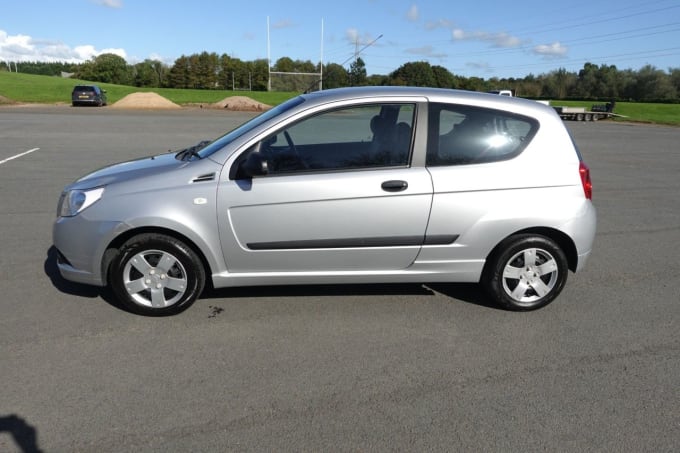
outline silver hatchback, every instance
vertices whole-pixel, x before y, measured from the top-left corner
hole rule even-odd
[[[502,307],[515,310],[537,309],[551,302],[563,290],[569,270],[576,272],[584,266],[591,251],[597,225],[589,172],[563,123],[551,108],[532,101],[463,91],[399,87],[366,87],[323,91],[299,96],[266,112],[217,139],[181,151],[113,165],[84,176],[63,190],[53,231],[60,272],[68,280],[93,285],[109,285],[120,302],[134,312],[149,315],[175,314],[185,309],[200,296],[208,278],[214,288],[253,285],[421,282],[480,282],[490,298]]]

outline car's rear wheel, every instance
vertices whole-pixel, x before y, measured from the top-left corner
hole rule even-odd
[[[500,305],[508,309],[522,311],[532,310],[545,306],[557,297],[564,287],[567,280],[568,270],[567,258],[561,248],[552,240],[544,236],[523,234],[513,236],[502,243],[489,258],[482,277],[482,284],[489,295]]]
[[[200,259],[193,250],[181,241],[165,235],[149,233],[136,236],[127,241],[121,248],[119,253],[112,263],[109,272],[109,279],[111,287],[118,300],[131,311],[150,316],[162,316],[176,314],[186,309],[201,295],[205,282],[205,272]]]

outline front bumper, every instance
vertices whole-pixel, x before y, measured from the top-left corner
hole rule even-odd
[[[84,215],[78,215],[74,217],[58,217],[53,226],[53,243],[58,252],[57,259],[57,265],[62,277],[69,281],[98,286],[106,286],[106,278],[102,265],[104,253],[113,239],[128,228],[122,222],[112,221],[88,221]]]

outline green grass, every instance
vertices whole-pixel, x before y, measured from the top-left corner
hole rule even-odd
[[[71,92],[74,86],[80,84],[93,84],[91,82],[75,79],[4,72],[0,72],[0,95],[12,101],[24,103],[40,103],[51,104],[71,102]],[[178,104],[211,103],[217,102],[227,97],[236,95],[249,97],[257,101],[270,105],[277,105],[296,95],[296,93],[216,90],[174,89],[168,88],[142,88],[102,83],[97,83],[102,89],[106,90],[109,104],[114,103],[129,94],[136,92],[154,92]]]
[[[16,73],[0,72],[0,95],[12,101],[24,103],[44,103],[49,104],[70,103],[70,95],[74,85],[92,83],[86,81],[56,77],[41,76]],[[100,86],[107,91],[109,103],[114,103],[130,93],[152,91],[180,105],[187,104],[213,103],[234,95],[247,96],[255,100],[272,106],[277,105],[296,95],[296,93],[214,90],[204,90],[157,88],[149,89],[101,83]],[[680,126],[680,104],[659,104],[618,102],[614,112],[629,117],[616,121],[630,121],[674,125]],[[551,105],[582,106],[588,108],[601,102],[577,101],[552,101]]]

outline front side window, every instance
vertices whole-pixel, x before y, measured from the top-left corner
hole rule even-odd
[[[198,151],[199,158],[205,158],[218,151],[228,144],[245,134],[249,132],[275,117],[281,115],[303,103],[305,98],[298,96],[287,101],[273,108],[266,111],[237,127]]]
[[[431,104],[429,114],[427,160],[427,166],[459,165],[492,162],[510,159],[518,155],[527,145],[538,129],[538,122],[531,118],[503,111],[467,106],[440,104]]]
[[[301,172],[336,171],[371,168],[407,166],[409,162],[412,138],[415,109],[415,104],[390,104],[386,103],[346,107],[325,112],[309,117],[267,136],[245,154],[257,153],[260,164],[264,163],[268,175],[288,174]]]

